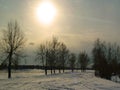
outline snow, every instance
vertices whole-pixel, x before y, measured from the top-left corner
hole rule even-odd
[[[111,77],[111,79],[112,81],[120,83],[120,77],[117,75],[115,75]]]
[[[44,71],[40,70],[23,70],[21,71],[12,71],[12,77],[11,79],[7,79],[7,71],[0,71],[0,90],[120,90],[120,84],[118,83],[113,82],[108,80],[102,79],[94,76],[94,71],[88,71],[85,73],[77,72],[77,71],[73,73],[69,71],[68,71],[64,73],[58,74],[58,73],[54,75],[50,75],[50,74],[46,76],[44,75]]]

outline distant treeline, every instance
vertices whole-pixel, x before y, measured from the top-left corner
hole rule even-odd
[[[46,68],[44,66],[34,65],[18,65],[17,68],[13,66],[11,66],[12,69],[17,70],[30,69],[40,69],[44,70]],[[0,70],[4,70],[8,68],[7,66],[0,66]],[[65,70],[71,70],[71,68],[69,67],[65,67]],[[52,67],[55,68],[57,70],[59,70],[59,68],[64,69],[61,67]],[[74,70],[81,70],[81,68],[74,68]],[[88,70],[93,70],[93,68],[85,68]],[[47,69],[50,70],[51,70],[51,67],[47,66]]]

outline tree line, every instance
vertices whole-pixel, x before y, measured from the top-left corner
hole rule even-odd
[[[40,44],[39,45],[36,49],[35,55],[36,55],[35,61],[39,63],[39,65],[43,66],[45,73],[45,75],[47,75],[49,69],[51,72],[51,74],[55,74],[56,73],[56,69],[59,70],[59,73],[64,73],[66,68],[70,68],[73,73],[74,71],[74,69],[81,69],[82,72],[85,72],[88,65],[90,65],[89,64],[91,60],[93,64],[93,68],[95,71],[95,75],[103,78],[110,79],[110,78],[113,74],[116,75],[120,75],[120,49],[119,45],[110,43],[106,43],[105,41],[100,41],[102,40],[98,39],[94,42],[94,45],[91,54],[92,54],[92,58],[90,61],[90,58],[86,51],[80,51],[78,55],[77,55],[69,50],[65,43],[62,42],[57,39],[59,38],[53,37],[52,39]],[[26,56],[24,53],[23,49],[26,41],[24,33],[21,29],[17,21],[12,21],[8,23],[7,29],[3,30],[2,35],[0,39],[0,51],[1,65],[4,66],[8,67],[8,78],[11,78],[11,68],[12,66],[17,67],[19,63],[19,61],[25,57]]]
[[[36,56],[36,61],[38,61],[43,66],[45,71],[45,75],[47,75],[47,69],[50,68],[51,72],[51,74],[55,73],[55,70],[58,69],[60,74],[62,69],[63,73],[66,67],[71,68],[72,72],[74,71],[74,68],[80,68],[80,67],[75,67],[78,65],[75,65],[79,63],[79,65],[81,64],[81,69],[84,71],[85,71],[89,61],[88,54],[87,56],[86,52],[81,52],[79,55],[79,57],[77,61],[77,57],[75,53],[71,53],[70,51],[64,43],[59,41],[58,40],[56,37],[53,37],[51,41],[47,41],[44,43],[40,44],[38,48],[37,47]]]
[[[76,68],[76,63],[80,63],[79,65],[83,63],[86,65],[81,65],[81,66],[83,69],[84,72],[87,66],[88,59],[88,55],[85,53],[87,52],[81,53],[79,55],[79,59],[77,62],[77,58],[75,53],[71,53],[70,51],[64,43],[59,41],[58,40],[56,37],[53,37],[52,40],[48,41],[47,41],[44,43],[40,44],[35,53],[36,55],[36,59],[34,60],[38,62],[44,67],[45,73],[46,76],[47,74],[47,70],[50,69],[52,74],[56,72],[56,68],[60,70],[59,71],[60,74],[62,69],[63,73],[66,67],[72,68],[71,69],[73,73],[75,66]],[[23,51],[23,50],[25,43],[25,37],[24,33],[21,29],[17,21],[9,21],[8,24],[7,28],[1,33],[0,44],[0,50],[1,66],[9,67],[8,68],[8,78],[11,78],[11,71],[12,67],[18,68],[17,67],[21,59],[22,59],[26,56],[25,55]],[[87,56],[87,62],[86,60],[85,63],[83,59],[86,59]]]

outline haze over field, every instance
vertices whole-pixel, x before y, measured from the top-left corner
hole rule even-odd
[[[94,41],[97,39],[95,38],[100,38],[100,39],[112,42],[116,42],[120,45],[119,35],[120,33],[120,0],[4,0],[0,0],[0,31],[2,31],[2,29],[6,28],[8,21],[16,19],[20,24],[22,29],[24,30],[27,40],[26,47],[28,48],[27,51],[31,56],[31,57],[27,59],[33,59],[33,55],[32,51],[35,51],[35,47],[40,43],[52,37],[52,36],[56,36],[67,45],[70,50],[74,52],[79,52],[80,50],[84,50],[84,49],[90,52]],[[44,1],[49,2],[53,5],[53,9],[50,5],[50,9],[51,7],[53,12],[54,19],[49,24],[45,25],[40,21],[38,16],[37,11],[40,6]],[[28,61],[28,64],[32,64],[34,62],[32,61]],[[55,17],[54,15],[55,12]]]

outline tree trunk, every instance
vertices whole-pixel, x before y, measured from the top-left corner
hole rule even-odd
[[[59,73],[61,73],[60,67],[59,69]]]
[[[54,75],[56,73],[54,68]]]
[[[8,72],[8,78],[11,78],[11,61],[12,57],[12,53],[11,51],[9,55],[9,59]]]
[[[45,75],[47,75],[47,67],[45,67]]]

